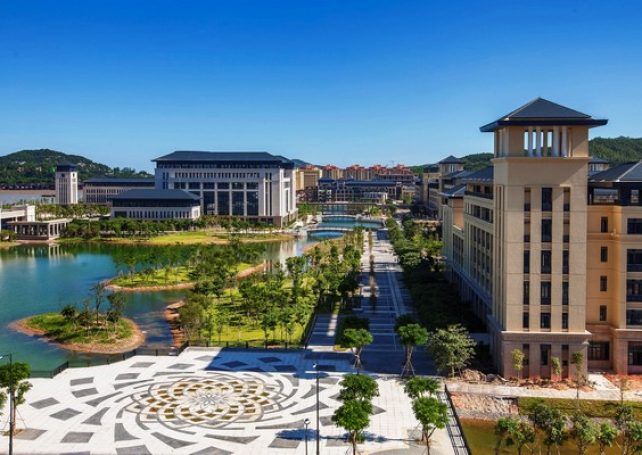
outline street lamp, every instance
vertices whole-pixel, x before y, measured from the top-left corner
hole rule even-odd
[[[15,396],[13,381],[12,353],[0,355],[0,360],[8,356],[9,362],[9,413],[10,417],[9,440],[9,455],[13,455],[13,432],[15,423],[14,420],[14,412],[13,412]]]
[[[308,455],[308,426],[309,426],[311,422],[309,418],[305,418],[304,423],[303,421],[305,428],[305,436],[304,434],[305,440],[305,455]]]
[[[314,362],[313,367],[316,373],[316,429],[317,427],[316,436],[316,455],[320,455],[320,411],[319,388],[319,368],[318,370],[319,365]]]

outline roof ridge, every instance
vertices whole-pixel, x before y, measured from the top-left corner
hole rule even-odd
[[[620,175],[616,181],[619,182],[620,182],[622,178],[623,178],[632,171],[636,168],[642,164],[642,160],[640,160],[623,173]]]

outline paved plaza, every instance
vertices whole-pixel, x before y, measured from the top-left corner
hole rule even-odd
[[[350,371],[349,357],[328,353],[200,349],[190,348],[177,357],[137,356],[112,365],[69,369],[52,379],[33,379],[33,390],[29,392],[26,403],[19,408],[18,426],[23,429],[15,441],[15,453],[116,454],[299,454],[305,453],[304,419],[309,418],[312,423],[308,434],[309,453],[314,453],[315,444],[316,374],[312,365],[319,362],[321,441],[321,454],[345,454],[347,449],[343,432],[331,422],[330,416],[340,404],[337,400],[341,371]],[[371,420],[362,454],[392,449],[409,449],[417,423],[412,414],[411,405],[396,377],[378,376],[380,396],[374,399],[375,413]],[[435,437],[435,453],[453,453],[445,430]],[[0,442],[6,447],[7,437]],[[408,453],[421,453],[411,449]]]

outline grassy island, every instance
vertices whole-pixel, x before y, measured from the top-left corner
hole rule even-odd
[[[14,328],[23,333],[43,337],[50,341],[58,344],[63,348],[76,351],[92,353],[103,353],[108,354],[125,352],[140,346],[144,340],[144,336],[134,322],[126,318],[120,318],[114,323],[104,323],[100,325],[93,324],[89,327],[82,326],[77,322],[69,319],[59,313],[43,313],[19,321],[14,324]]]

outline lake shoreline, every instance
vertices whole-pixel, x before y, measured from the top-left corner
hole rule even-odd
[[[145,340],[145,335],[137,324],[132,320],[128,318],[122,318],[128,322],[132,330],[132,335],[129,339],[107,344],[83,343],[65,343],[60,341],[53,337],[48,336],[45,330],[35,328],[29,325],[29,320],[37,315],[33,315],[13,322],[8,325],[10,329],[29,336],[40,338],[63,349],[76,352],[91,354],[120,354],[134,350],[144,344]]]

